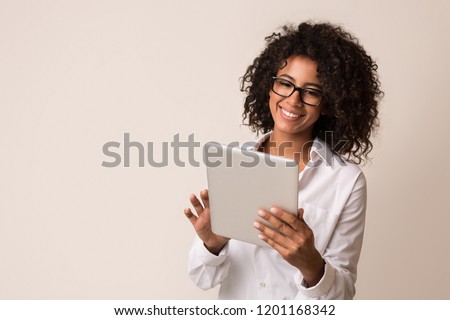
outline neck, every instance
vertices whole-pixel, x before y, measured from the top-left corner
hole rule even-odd
[[[272,154],[286,157],[294,159],[301,164],[306,164],[309,160],[309,152],[313,142],[312,132],[306,133],[291,134],[283,132],[278,131],[274,131],[264,146],[264,152]]]

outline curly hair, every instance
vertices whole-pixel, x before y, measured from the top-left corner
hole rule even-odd
[[[249,126],[255,132],[266,133],[274,129],[274,124],[269,107],[269,94],[271,83],[271,77],[276,75],[279,69],[285,66],[287,58],[297,55],[307,57],[317,63],[317,74],[323,88],[323,96],[322,101],[323,113],[314,125],[313,132],[313,138],[318,137],[330,144],[325,137],[328,132],[332,132],[334,141],[347,141],[339,149],[335,147],[333,151],[358,164],[367,159],[367,155],[374,148],[369,138],[379,124],[378,115],[378,104],[383,95],[378,78],[377,71],[378,66],[366,52],[355,37],[339,26],[328,23],[317,23],[305,22],[296,27],[286,25],[281,28],[281,32],[266,37],[266,47],[247,69],[241,83],[241,91],[246,93],[243,116],[243,123]]]

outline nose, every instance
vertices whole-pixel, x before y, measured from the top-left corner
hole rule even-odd
[[[303,102],[301,98],[301,91],[297,89],[290,95],[290,96],[286,98],[288,103],[292,106],[298,107],[302,107],[303,106]]]

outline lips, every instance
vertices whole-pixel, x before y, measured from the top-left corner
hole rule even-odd
[[[281,107],[278,108],[281,110],[281,114],[284,119],[292,121],[304,116],[305,115],[300,115],[296,113],[290,112],[286,110]]]
[[[281,108],[281,110],[283,113],[285,115],[291,118],[298,118],[299,116],[299,115],[289,112]]]

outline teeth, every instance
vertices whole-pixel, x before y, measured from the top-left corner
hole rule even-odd
[[[283,109],[281,109],[284,114],[289,117],[294,118],[296,118],[300,116],[286,111]]]

